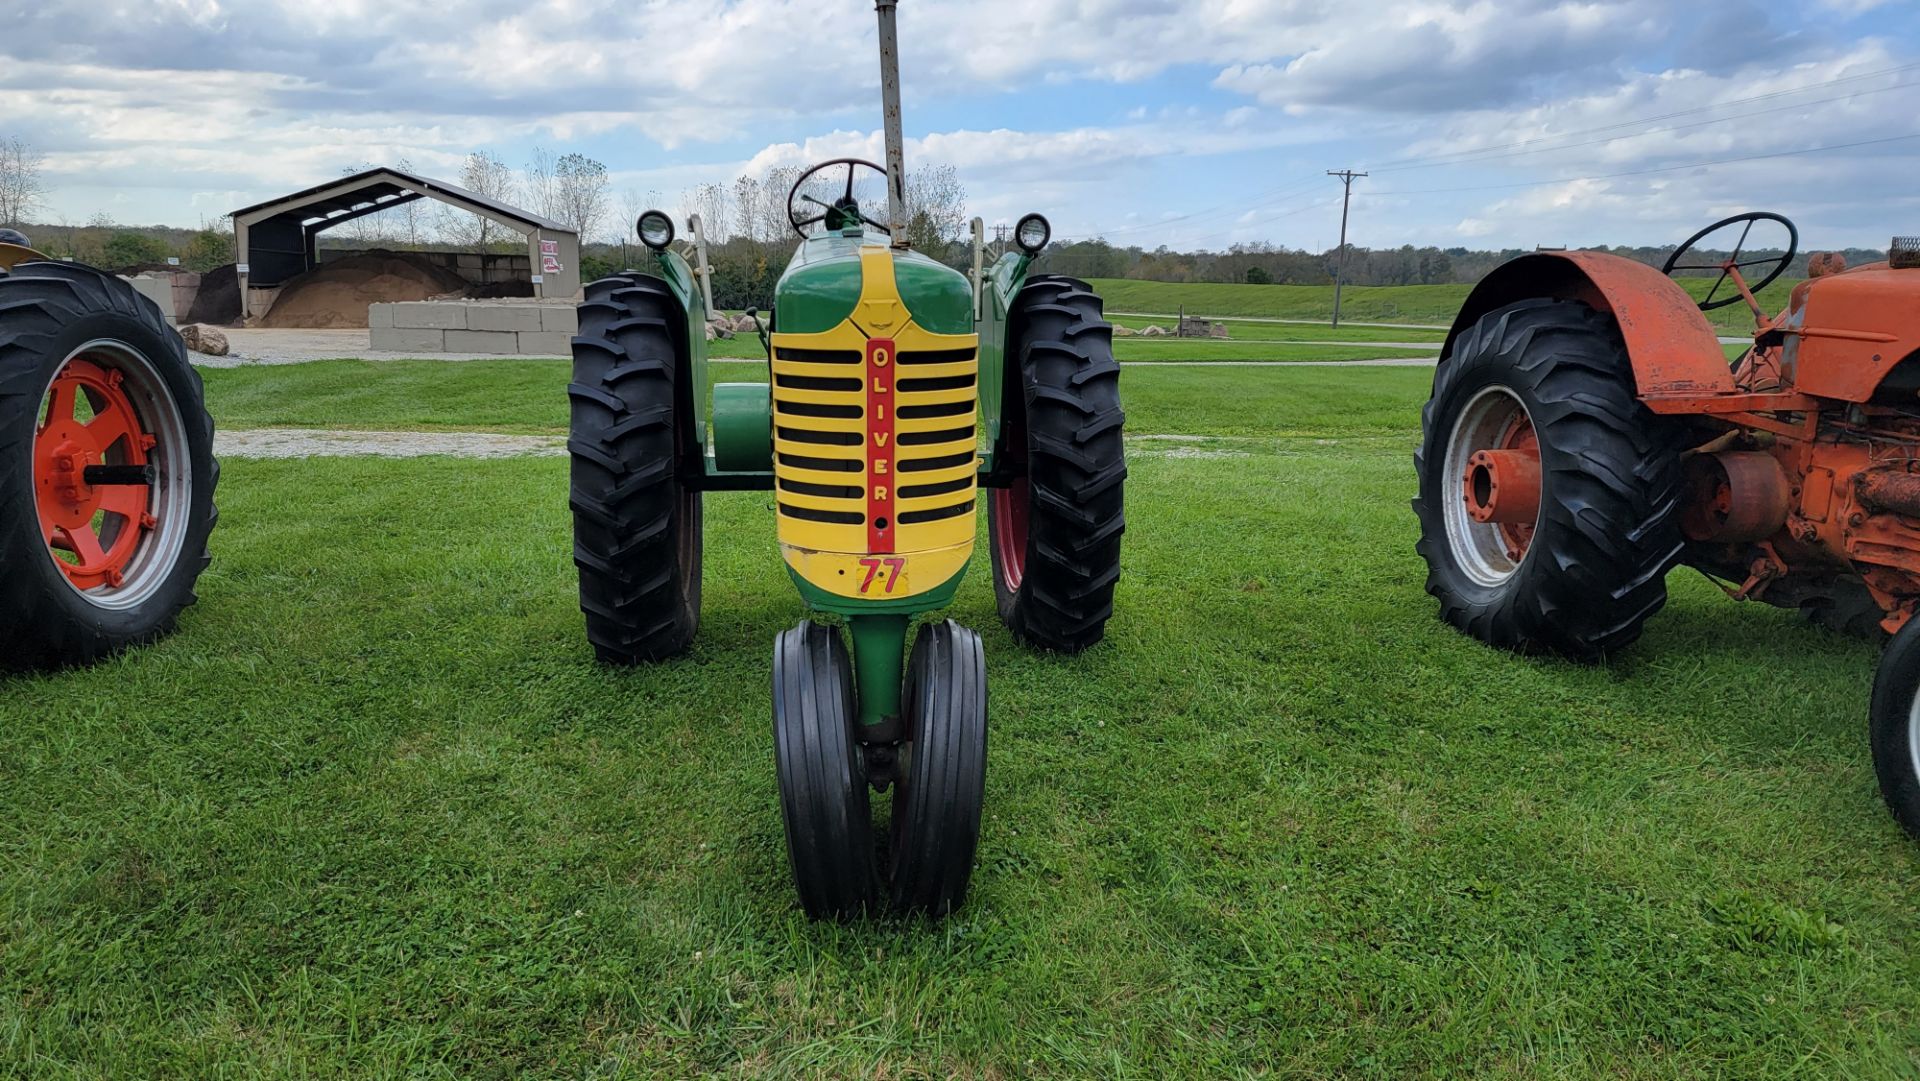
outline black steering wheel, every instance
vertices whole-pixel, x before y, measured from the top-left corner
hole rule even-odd
[[[865,159],[841,158],[821,162],[811,167],[798,177],[789,193],[787,206],[790,225],[803,237],[808,236],[807,226],[825,221],[828,232],[840,231],[858,220],[886,231],[889,226],[864,214],[853,194],[858,169],[862,167],[880,174],[884,181],[887,175],[886,168]],[[843,164],[847,169],[847,179],[842,195],[831,204],[825,203],[809,194],[804,194],[801,189],[818,173]],[[805,217],[803,202],[822,208],[820,213]]]
[[[1742,301],[1745,297],[1739,293],[1716,301],[1715,296],[1732,275],[1745,284],[1745,275],[1738,272],[1745,267],[1771,265],[1772,269],[1757,283],[1746,283],[1750,293],[1756,293],[1779,277],[1791,263],[1797,251],[1798,235],[1796,226],[1786,217],[1772,212],[1753,212],[1726,218],[1699,231],[1675,249],[1662,268],[1663,273],[1670,274],[1677,270],[1717,270],[1721,273],[1706,298],[1699,302],[1700,311],[1710,311]],[[1783,255],[1742,262],[1740,257],[1753,225],[1762,221],[1772,221],[1784,226],[1789,236]],[[1681,263],[1681,258],[1704,239],[1719,231],[1745,222],[1745,226],[1727,259],[1714,263]]]

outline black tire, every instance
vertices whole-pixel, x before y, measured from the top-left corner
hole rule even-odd
[[[1889,638],[1881,622],[1887,614],[1862,582],[1856,579],[1838,579],[1823,594],[1803,600],[1800,605],[1803,615],[1812,623],[1839,634],[1883,643]]]
[[[1423,439],[1415,458],[1420,491],[1412,506],[1422,527],[1417,549],[1428,564],[1427,591],[1440,600],[1442,619],[1485,643],[1522,652],[1550,651],[1583,661],[1599,661],[1631,644],[1666,599],[1665,574],[1678,560],[1684,544],[1678,523],[1684,426],[1655,416],[1637,400],[1628,353],[1613,318],[1576,301],[1533,298],[1490,312],[1459,337],[1436,373],[1433,393],[1423,412]],[[1467,570],[1470,562],[1448,537],[1446,500],[1461,501],[1463,476],[1450,475],[1447,448],[1456,425],[1489,388],[1501,388],[1524,406],[1539,442],[1542,472],[1539,516],[1523,556],[1503,577]]]
[[[978,634],[949,620],[921,628],[910,655],[905,690],[905,736],[900,751],[900,780],[893,799],[889,878],[892,903],[898,911],[942,916],[960,908],[965,901],[979,835],[985,787],[987,744],[987,691],[983,649]]]
[[[1007,361],[1019,365],[1008,377],[1010,391],[1006,419],[1018,477],[1010,488],[988,499],[989,546],[999,616],[1017,640],[1039,649],[1075,654],[1103,640],[1119,575],[1126,470],[1118,367],[1112,354],[1112,326],[1104,320],[1101,299],[1082,281],[1058,276],[1035,276],[1021,289],[1009,314]],[[1020,510],[1024,508],[1025,536],[1020,538]]]
[[[815,919],[855,917],[872,907],[879,892],[864,755],[855,738],[856,718],[851,663],[839,630],[806,620],[776,637],[773,668],[773,720],[776,769],[791,871],[805,912]]]
[[[1910,836],[1920,841],[1920,720],[1920,619],[1911,620],[1889,642],[1878,669],[1870,707],[1870,741],[1872,756],[1882,795],[1896,820]]]
[[[600,661],[627,665],[662,659],[686,650],[697,633],[700,604],[703,520],[701,495],[681,482],[682,451],[693,424],[692,388],[684,386],[684,317],[663,280],[647,275],[631,273],[590,283],[579,309],[580,333],[572,340],[573,378],[569,386],[571,478],[570,499],[574,525],[574,553],[587,636]]]
[[[181,611],[196,601],[195,584],[210,561],[207,540],[217,520],[214,497],[220,469],[213,455],[213,423],[205,408],[202,384],[177,333],[168,327],[159,309],[122,280],[76,264],[35,261],[0,274],[0,569],[0,670],[35,670],[91,663],[124,648],[150,641],[172,630]],[[177,508],[144,544],[161,544],[161,536],[178,536],[177,547],[168,539],[142,570],[137,554],[127,573],[141,583],[136,594],[109,603],[112,587],[94,587],[91,601],[60,570],[41,530],[33,452],[50,384],[83,345],[96,349],[87,358],[107,369],[139,362],[116,351],[123,348],[143,358],[151,387],[131,375],[138,367],[122,368],[136,389],[128,397],[143,425],[153,425],[169,401],[179,420],[174,447],[159,443],[155,481],[149,488],[149,508],[171,490]],[[186,481],[186,496],[178,497],[180,480]]]

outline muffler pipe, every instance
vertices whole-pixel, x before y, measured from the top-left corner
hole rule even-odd
[[[904,162],[896,17],[897,0],[876,0],[883,104],[883,122],[889,193],[888,217],[891,246],[896,249],[907,249]]]

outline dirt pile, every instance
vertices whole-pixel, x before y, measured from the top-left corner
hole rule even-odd
[[[465,297],[471,284],[453,272],[420,258],[385,250],[377,250],[326,262],[313,270],[288,281],[260,325],[271,328],[367,328],[368,304],[421,300],[449,296]]]
[[[225,264],[201,275],[199,289],[184,322],[217,326],[231,326],[239,323],[242,315],[236,268],[234,264]]]

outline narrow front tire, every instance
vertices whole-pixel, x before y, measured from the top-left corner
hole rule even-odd
[[[950,620],[922,627],[910,653],[904,699],[905,742],[901,748],[900,777],[893,803],[890,872],[891,898],[896,911],[943,916],[964,905],[975,856],[984,802],[987,744],[987,708],[984,654],[978,634]]]

